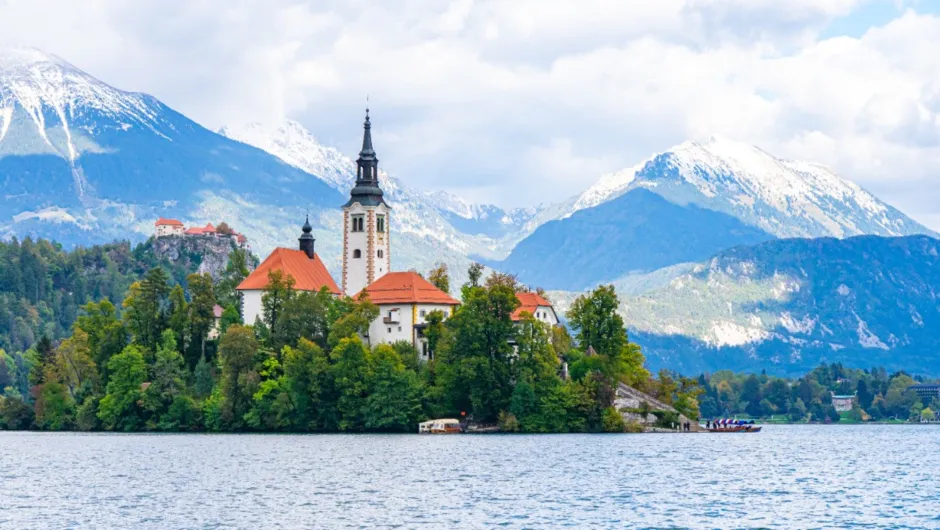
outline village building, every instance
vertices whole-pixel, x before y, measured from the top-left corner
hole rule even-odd
[[[934,399],[940,399],[940,384],[915,384],[908,387],[908,390],[911,390],[917,394],[921,401],[925,406],[929,406]]]
[[[312,235],[312,228],[308,218],[302,228],[298,249],[277,248],[253,271],[236,288],[241,296],[241,309],[242,321],[248,325],[263,317],[262,294],[269,284],[269,273],[276,270],[281,271],[285,277],[291,277],[294,282],[293,289],[301,291],[318,292],[325,287],[334,295],[339,296],[341,292],[322,260],[315,252],[315,240]]]
[[[349,199],[343,206],[343,244],[342,285],[343,291],[347,296],[354,297],[365,288],[390,271],[390,208],[385,202],[378,178],[378,160],[372,144],[370,118],[366,108],[362,148],[357,161],[357,177]]]
[[[521,321],[523,313],[529,313],[537,320],[553,327],[559,324],[560,321],[551,303],[542,296],[534,292],[520,292],[515,295],[520,304],[510,317],[515,322]]]
[[[207,335],[208,339],[213,340],[218,338],[220,334],[221,328],[221,320],[224,310],[220,305],[217,304],[213,306],[213,323]]]
[[[856,401],[856,395],[838,395],[830,391],[832,404],[837,412],[844,412],[851,411]]]
[[[459,302],[415,272],[388,272],[364,289],[359,297],[366,297],[380,309],[380,315],[370,326],[368,336],[369,345],[388,344],[400,341],[408,342],[416,348],[422,360],[429,360],[434,355],[429,350],[424,332],[427,327],[427,317],[434,311],[440,311],[446,318],[452,315]]]
[[[175,219],[159,218],[155,223],[155,235],[158,237],[174,235],[182,235],[184,232],[184,228],[183,223]]]

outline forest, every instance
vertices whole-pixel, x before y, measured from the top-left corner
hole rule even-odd
[[[702,418],[741,417],[762,418],[796,423],[805,422],[829,423],[843,421],[857,422],[878,421],[918,421],[922,418],[933,419],[935,411],[940,411],[940,400],[925,403],[908,387],[919,382],[927,382],[921,378],[916,379],[903,372],[889,374],[884,368],[860,369],[847,368],[839,364],[823,364],[796,380],[760,374],[740,374],[724,371],[699,376],[698,383],[705,391],[699,398]],[[856,399],[852,410],[839,414],[832,405],[832,395],[854,395]]]
[[[655,378],[645,368],[641,350],[628,339],[613,287],[603,286],[578,298],[567,313],[568,327],[549,327],[526,314],[520,323],[509,318],[518,305],[516,291],[527,289],[511,276],[495,273],[483,279],[483,266],[472,265],[468,283],[458,289],[463,303],[450,317],[432,312],[425,331],[433,358],[422,363],[412,343],[370,345],[363,340],[379,309],[368,300],[294,290],[292,278],[272,273],[263,297],[264,321],[241,325],[235,288],[248,273],[249,258],[241,251],[233,252],[227,268],[215,282],[208,274],[182,274],[132,256],[127,245],[65,252],[52,243],[24,241],[4,249],[5,256],[18,270],[4,279],[10,299],[43,314],[29,336],[17,336],[0,355],[0,427],[10,429],[148,431],[413,432],[419,420],[450,415],[521,432],[623,432],[640,428],[626,423],[613,405],[615,385],[621,381],[647,392],[692,418],[698,418],[697,381],[662,372]],[[450,293],[447,269],[441,265],[428,274],[433,283]],[[217,304],[225,309],[217,321],[212,308]]]

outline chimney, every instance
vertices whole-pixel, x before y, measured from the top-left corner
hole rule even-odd
[[[312,232],[312,228],[309,222],[309,216],[302,227],[303,234],[299,237],[299,249],[305,252],[306,256],[310,259],[314,259],[315,255],[315,240],[311,233]]]

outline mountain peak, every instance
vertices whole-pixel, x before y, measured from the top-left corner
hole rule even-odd
[[[46,65],[64,69],[79,71],[77,68],[58,56],[50,54],[36,48],[23,46],[0,46],[0,72],[5,72],[31,68],[33,67]]]

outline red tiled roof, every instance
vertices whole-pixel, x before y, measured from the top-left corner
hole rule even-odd
[[[161,226],[165,225],[174,226],[184,226],[179,220],[173,219],[164,218],[160,217],[155,223],[155,226]]]
[[[368,286],[364,290],[368,295],[371,301],[376,304],[407,303],[423,303],[449,305],[459,305],[459,302],[414,272],[389,272]]]
[[[511,314],[512,321],[520,320],[522,312],[527,312],[534,315],[538,307],[549,307],[554,311],[551,303],[537,293],[531,292],[520,292],[516,294],[516,296],[520,303],[516,310]]]
[[[202,228],[196,227],[192,227],[186,230],[185,230],[184,234],[195,235],[200,235],[204,233],[204,229]]]
[[[240,290],[258,290],[266,288],[268,284],[268,272],[275,270],[281,270],[285,275],[293,278],[295,283],[293,288],[304,291],[319,291],[324,285],[334,294],[341,294],[340,290],[326,268],[320,257],[315,254],[313,259],[308,258],[304,251],[284,248],[277,248],[236,288]]]

